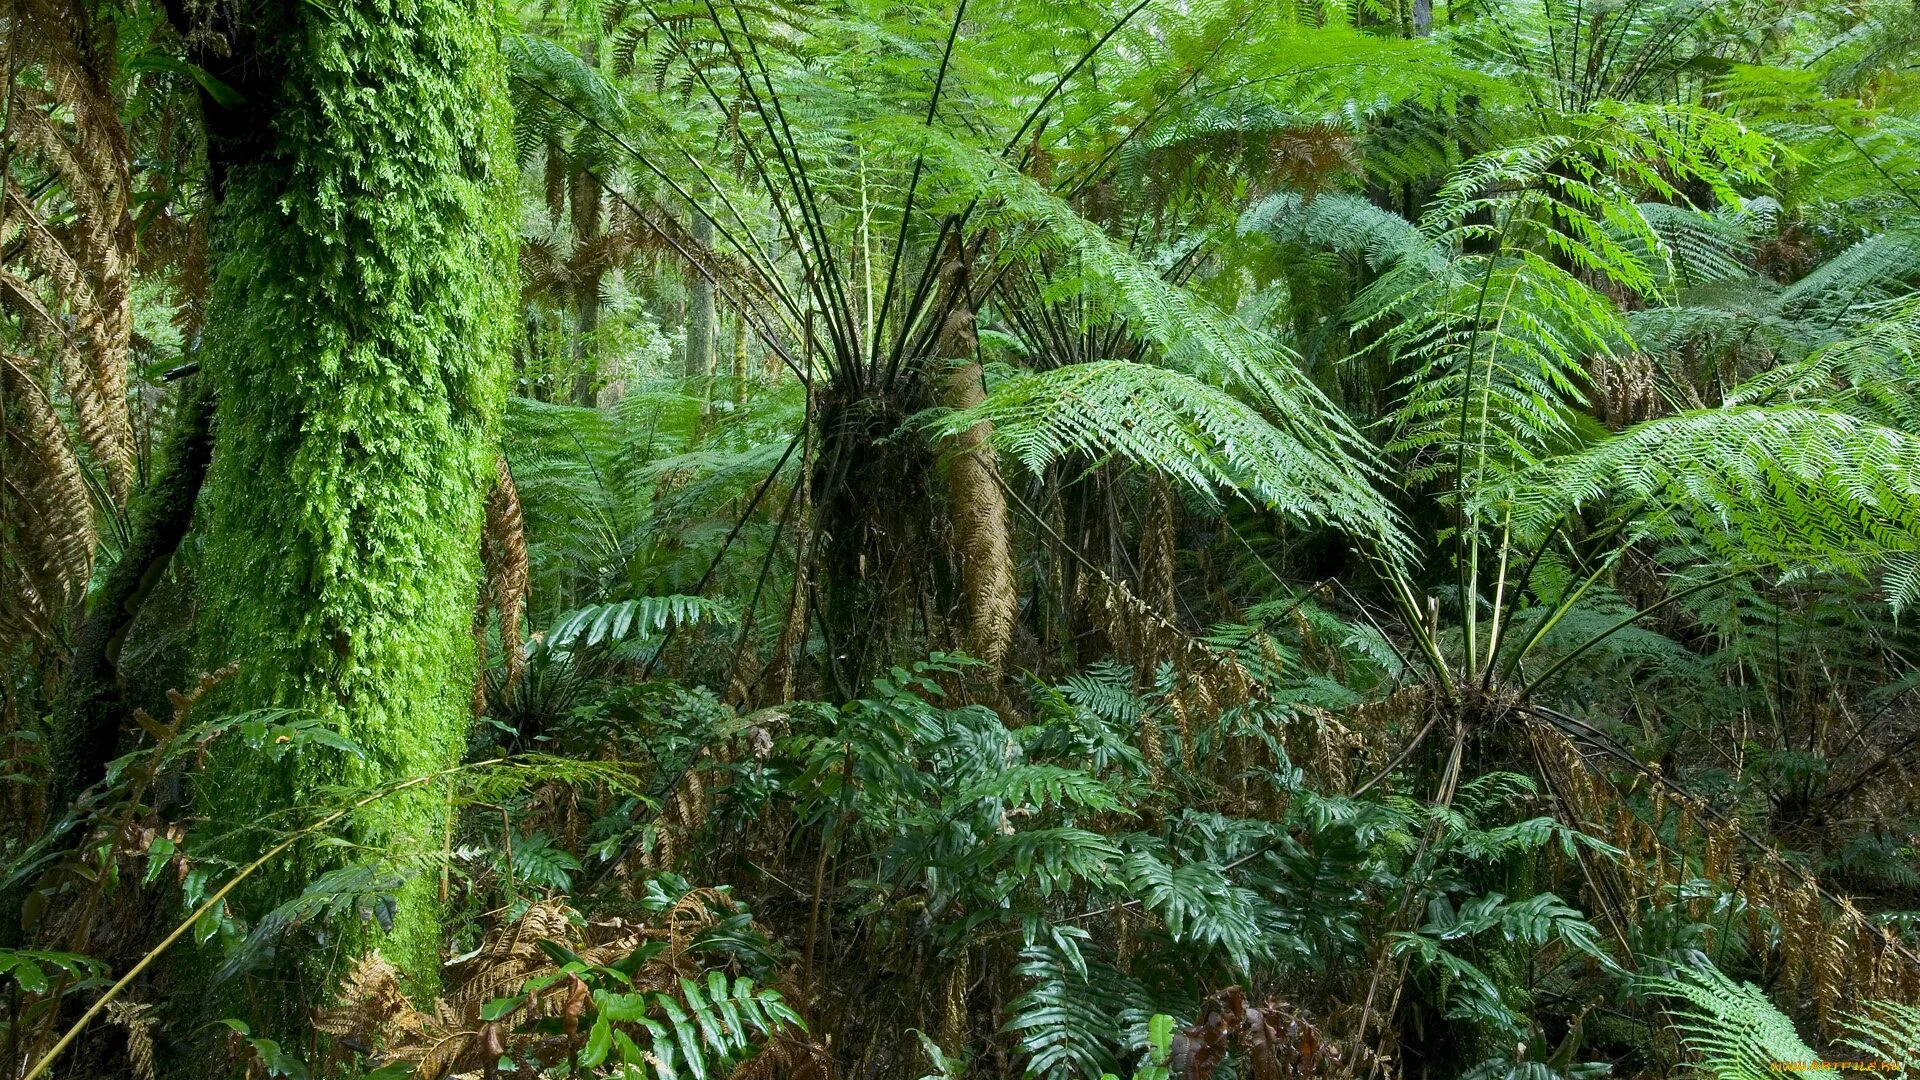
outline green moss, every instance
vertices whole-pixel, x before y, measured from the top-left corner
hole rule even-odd
[[[217,821],[245,825],[336,783],[364,784],[437,770],[456,761],[464,745],[474,654],[470,636],[484,485],[491,474],[515,279],[509,119],[492,5],[463,0],[290,0],[258,4],[246,106],[213,120],[213,159],[222,184],[204,371],[215,380],[214,458],[201,508],[206,548],[200,654],[209,667],[238,659],[242,669],[222,695],[225,708],[287,707],[327,717],[371,752],[364,762],[305,761],[279,771],[230,750],[217,758],[199,797]],[[443,798],[424,790],[387,800],[358,815],[353,839],[387,849],[439,849],[448,809]],[[380,947],[430,989],[438,964],[437,874],[415,873],[399,898],[398,917]],[[250,915],[289,895],[327,864],[317,849],[278,868],[246,899]]]

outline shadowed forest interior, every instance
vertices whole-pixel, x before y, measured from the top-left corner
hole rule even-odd
[[[830,1080],[1574,1080],[1920,1074],[1920,2],[1905,0],[417,0],[0,0],[0,1078]]]

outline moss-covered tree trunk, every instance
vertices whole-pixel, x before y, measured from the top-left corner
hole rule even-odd
[[[244,826],[313,797],[326,784],[366,785],[434,771],[455,763],[463,751],[475,659],[470,632],[483,498],[493,467],[515,280],[510,123],[492,5],[465,0],[257,0],[234,5],[235,48],[221,70],[246,101],[210,115],[210,149],[217,185],[214,283],[203,367],[217,391],[213,459],[204,497],[202,656],[210,666],[237,659],[241,671],[223,692],[228,709],[280,707],[323,718],[367,750],[364,760],[315,753],[278,767],[228,746],[197,793],[215,821]],[[390,931],[358,930],[429,989],[438,967],[438,874],[406,870]],[[439,852],[449,811],[445,797],[421,787],[356,813],[350,833],[368,851]],[[294,892],[334,860],[315,849],[280,865],[248,899],[248,916]],[[235,854],[266,846],[257,832]]]

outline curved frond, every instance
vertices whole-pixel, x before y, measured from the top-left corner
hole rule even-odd
[[[1875,567],[1909,567],[1920,548],[1920,438],[1837,411],[1796,407],[1733,407],[1680,414],[1644,423],[1590,449],[1543,464],[1519,479],[1513,505],[1516,528],[1539,533],[1567,514],[1606,500],[1631,515],[1637,535],[1704,548],[1738,568],[1769,567],[1786,573],[1822,569],[1862,576]],[[1890,600],[1897,608],[1920,597],[1898,579],[1890,580]]]
[[[1301,522],[1334,524],[1357,536],[1371,538],[1393,553],[1404,553],[1406,545],[1397,516],[1374,488],[1293,438],[1291,433],[1269,421],[1263,411],[1192,375],[1151,365],[1116,360],[1066,366],[1044,372],[1018,374],[995,382],[981,405],[937,420],[940,431],[964,430],[983,421],[993,425],[995,445],[1037,472],[1073,453],[1096,458],[1115,456],[1161,472],[1210,498],[1222,488]]]

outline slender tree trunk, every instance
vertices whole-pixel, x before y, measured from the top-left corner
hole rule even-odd
[[[713,373],[713,346],[715,315],[714,285],[705,275],[695,271],[690,281],[686,334],[684,374],[690,379],[710,380]],[[692,238],[700,248],[711,248],[714,227],[711,219],[699,208],[694,207],[691,231]]]
[[[575,404],[590,407],[596,405],[597,353],[593,340],[599,324],[601,273],[584,274],[576,287],[576,317],[574,346],[575,382],[573,394]],[[576,246],[587,243],[603,234],[599,183],[591,173],[580,171],[573,174],[569,199]]]
[[[463,0],[257,0],[237,5],[233,25],[246,28],[222,74],[246,99],[230,112],[209,108],[210,152],[216,178],[215,267],[204,372],[217,396],[212,462],[201,506],[205,531],[201,654],[210,667],[238,660],[241,673],[223,689],[226,709],[282,708],[324,720],[365,749],[363,759],[314,748],[278,764],[238,746],[221,746],[196,797],[212,821],[236,827],[235,853],[258,852],[270,814],[317,800],[325,784],[371,785],[451,765],[463,751],[475,659],[470,634],[484,494],[492,474],[514,297],[513,150],[493,8]],[[428,993],[439,973],[439,875],[403,861],[393,919],[378,945]],[[374,803],[351,819],[351,837],[368,851],[403,857],[440,851],[449,808],[446,797],[424,787]],[[282,862],[242,901],[252,919],[343,857],[313,848]],[[373,922],[345,919],[330,927],[352,951],[380,932]],[[283,964],[299,957],[298,938],[282,943]]]
[[[733,321],[734,326],[733,345],[733,401],[736,407],[744,405],[749,374],[748,327],[746,318],[737,311]]]
[[[107,574],[78,633],[66,689],[68,714],[57,734],[54,754],[58,767],[58,802],[63,804],[102,778],[116,751],[123,728],[129,725],[129,709],[120,692],[119,652],[127,632],[187,532],[208,467],[212,400],[205,375],[194,375],[180,391],[180,400],[156,474],[134,503],[135,524],[131,541]]]
[[[596,281],[590,286],[583,286],[577,302],[574,351],[575,371],[573,391],[574,404],[586,407],[597,406],[597,354],[592,342],[599,323],[600,307]]]

